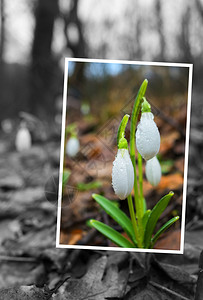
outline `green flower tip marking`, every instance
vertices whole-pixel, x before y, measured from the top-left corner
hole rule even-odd
[[[128,144],[127,140],[123,137],[119,140],[118,147],[118,149],[128,149]]]
[[[143,100],[141,109],[142,113],[149,112],[151,112],[151,106],[148,101],[147,101],[145,97],[143,97]]]

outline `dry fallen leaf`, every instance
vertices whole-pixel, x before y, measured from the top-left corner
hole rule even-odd
[[[114,298],[121,298],[123,295],[124,287],[126,286],[126,282],[128,277],[125,269],[119,272],[117,265],[111,265],[107,268],[107,256],[103,256],[96,260],[90,267],[87,272],[80,280],[74,279],[70,279],[67,284],[65,294],[64,292],[65,299],[72,300],[91,300],[93,299],[102,300]]]
[[[17,300],[46,300],[47,298],[42,290],[34,286],[20,286],[22,287],[17,287],[1,290],[0,291],[0,300],[12,300],[10,299]]]
[[[162,176],[159,185],[157,186],[157,190],[174,190],[172,191],[179,189],[183,184],[183,179],[182,175],[178,173],[174,173],[166,176]]]
[[[83,233],[84,232],[80,229],[73,229],[72,231],[68,233],[68,244],[71,245],[75,245],[78,241],[82,239]]]
[[[175,131],[171,131],[173,132],[166,134],[168,135],[162,136],[161,135],[161,140],[160,149],[159,153],[163,155],[165,153],[171,149],[172,149],[175,143],[175,142],[180,136],[179,132]]]
[[[165,237],[162,238],[157,241],[154,248],[157,249],[175,250],[180,250],[180,242],[181,232],[180,230],[177,230],[173,231],[169,231],[166,235],[165,233]]]

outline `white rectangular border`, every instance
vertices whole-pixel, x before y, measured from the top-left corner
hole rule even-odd
[[[185,224],[186,202],[187,181],[188,169],[189,142],[190,130],[191,106],[192,88],[192,84],[193,64],[181,63],[177,63],[151,62],[119,60],[97,59],[75,58],[65,58],[64,78],[63,101],[62,125],[61,132],[61,142],[60,161],[59,180],[58,203],[57,219],[56,242],[56,248],[86,249],[95,250],[109,250],[118,251],[141,252],[158,253],[179,254],[183,254],[184,248]],[[69,245],[60,245],[60,229],[61,215],[62,193],[62,179],[64,159],[64,149],[65,135],[66,113],[67,96],[68,78],[68,61],[77,62],[84,62],[107,63],[128,64],[143,65],[156,66],[185,67],[189,68],[188,87],[187,111],[186,132],[185,148],[184,173],[183,191],[182,210],[181,235],[180,250],[172,250],[150,249],[130,248],[108,247],[91,246]]]

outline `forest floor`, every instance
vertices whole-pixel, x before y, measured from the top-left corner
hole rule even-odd
[[[0,299],[4,300],[17,299],[70,299],[74,300],[109,299],[145,299],[193,299],[195,292],[199,268],[198,264],[200,255],[203,248],[203,227],[202,192],[201,175],[203,170],[202,164],[197,162],[201,156],[203,123],[197,114],[192,120],[189,173],[187,193],[187,220],[183,255],[128,252],[69,249],[59,249],[55,247],[56,241],[57,189],[60,148],[60,142],[49,141],[33,146],[27,153],[19,153],[9,146],[8,141],[5,136],[1,136],[0,159],[0,262],[1,267],[0,282]],[[109,159],[96,175],[94,168],[88,168],[88,173],[74,169],[78,183],[86,183],[97,180],[102,184],[93,189],[87,190],[85,185],[77,189],[77,197],[76,202],[69,198],[68,205],[63,205],[61,229],[61,243],[66,244],[99,245],[110,245],[103,237],[94,233],[90,234],[86,227],[86,219],[100,215],[104,219],[106,218],[91,198],[92,191],[98,193],[103,192],[107,198],[114,200],[110,180],[112,163],[116,149],[111,152],[102,140],[96,137],[92,132],[93,125],[80,124],[80,139],[81,145],[93,143],[94,150],[91,157],[96,158],[104,151]],[[167,125],[157,124],[162,127],[163,145],[160,151],[165,173],[161,182],[155,191],[145,182],[145,198],[150,199],[149,206],[153,206],[156,199],[168,191],[168,184],[170,181],[170,190],[174,190],[175,194],[174,200],[160,222],[164,222],[172,212],[181,214],[182,200],[183,168],[183,138]],[[177,249],[180,235],[180,223],[155,246],[159,248],[168,248]],[[66,159],[66,167],[72,169],[74,161]],[[88,160],[84,154],[79,161],[87,164]],[[169,163],[174,159],[174,164]]]

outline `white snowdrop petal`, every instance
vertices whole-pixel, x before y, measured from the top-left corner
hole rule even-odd
[[[112,174],[112,185],[116,195],[122,200],[126,199],[127,197],[131,192],[133,188],[134,182],[134,171],[132,163],[127,149],[119,149],[116,157],[113,163]]]
[[[15,144],[17,151],[21,152],[24,151],[29,150],[31,147],[31,136],[29,130],[25,127],[21,128],[20,128],[17,133],[15,141]]]
[[[147,179],[153,186],[157,186],[159,184],[161,177],[161,167],[159,162],[156,156],[146,162],[146,175]]]
[[[159,152],[160,146],[160,136],[159,131],[156,124],[153,119],[155,118],[151,112],[146,112],[141,115],[141,118],[139,123],[137,127],[136,136],[136,146],[138,150],[142,157],[146,160],[148,160],[152,158]]]
[[[66,145],[66,154],[70,157],[75,157],[79,150],[80,146],[79,140],[75,137],[71,137],[68,141]]]

